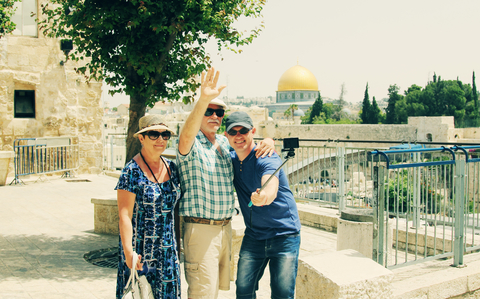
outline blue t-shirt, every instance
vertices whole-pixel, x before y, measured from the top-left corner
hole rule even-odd
[[[282,163],[281,158],[275,153],[270,157],[256,159],[255,155],[255,151],[252,151],[243,161],[239,161],[237,154],[233,151],[230,152],[234,168],[234,185],[237,193],[240,206],[244,219],[246,227],[245,234],[257,240],[265,240],[276,236],[295,233],[299,232],[301,226],[297,208],[293,195],[289,187],[288,179],[282,168],[276,175],[279,180],[279,188],[277,194],[277,198],[269,205],[261,207],[256,206],[248,207],[250,201],[251,193],[261,187],[261,179],[263,175],[273,174]]]

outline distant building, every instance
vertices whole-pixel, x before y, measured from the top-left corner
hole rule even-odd
[[[121,116],[129,116],[129,104],[120,104],[117,108],[117,114]]]
[[[296,104],[299,108],[295,112],[295,116],[300,116],[305,114],[309,107],[311,107],[319,95],[318,82],[314,75],[306,68],[299,65],[295,65],[286,71],[279,79],[275,103],[267,105],[270,117],[275,113],[282,113],[288,109],[292,104]]]

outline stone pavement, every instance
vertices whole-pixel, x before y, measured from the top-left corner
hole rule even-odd
[[[112,247],[118,245],[118,236],[102,235],[93,232],[93,205],[90,198],[114,198],[117,193],[113,190],[118,179],[104,175],[81,175],[75,178],[61,179],[55,176],[42,182],[26,181],[26,185],[0,186],[0,299],[27,298],[114,298],[116,281],[116,270],[93,265],[85,261],[84,254],[96,250]],[[395,270],[396,275],[392,287],[396,298],[426,298],[425,291],[432,287],[442,289],[447,285],[464,284],[469,278],[471,287],[475,285],[474,278],[480,281],[480,253],[465,256],[466,267],[461,269],[448,267],[451,261],[433,261]],[[302,230],[302,242],[301,257],[322,253],[336,251],[336,235],[323,231],[304,226]],[[262,278],[257,298],[269,298],[268,270]],[[232,281],[230,291],[220,291],[219,299],[235,298],[235,285]],[[447,298],[448,290],[430,298]],[[186,299],[186,283],[184,280],[182,286],[184,297]],[[239,216],[233,221],[243,221]],[[465,270],[470,273],[467,279]],[[7,184],[12,179],[8,177]]]

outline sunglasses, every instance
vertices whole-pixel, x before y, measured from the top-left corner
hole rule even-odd
[[[163,140],[169,140],[171,136],[171,132],[169,131],[158,132],[158,131],[151,130],[146,133],[141,134],[144,136],[148,136],[150,140],[157,140],[161,135]]]
[[[213,115],[213,113],[215,113],[217,117],[223,117],[225,112],[223,109],[217,109],[207,108],[207,109],[204,115],[208,117]]]
[[[236,136],[238,132],[239,133],[242,135],[246,134],[252,129],[243,128],[239,130],[238,131],[233,129],[228,130],[227,133],[232,136]]]

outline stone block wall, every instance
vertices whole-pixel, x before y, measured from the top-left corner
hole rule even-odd
[[[38,37],[29,37],[9,35],[0,39],[0,150],[13,151],[13,140],[20,138],[78,136],[80,144],[80,166],[77,173],[100,173],[102,168],[102,121],[103,113],[101,101],[101,82],[86,83],[84,78],[73,70],[80,65],[73,61],[66,61],[65,55],[60,48],[60,39],[45,38],[39,31]],[[14,96],[15,90],[35,90],[35,118],[14,118]],[[9,176],[13,176],[13,161],[10,167]],[[38,0],[38,7],[46,1]]]
[[[376,140],[399,141],[415,141],[417,137],[416,127],[409,125],[347,125],[281,125],[277,124],[273,121],[266,121],[257,131],[259,136],[277,138],[297,137],[301,139],[316,139],[349,140]],[[362,144],[358,143],[346,144],[354,147],[373,146],[371,143]],[[390,144],[385,145],[390,147]]]
[[[119,217],[118,212],[117,199],[98,199],[92,198],[91,201],[94,205],[94,232],[101,234],[106,234],[119,235]]]

